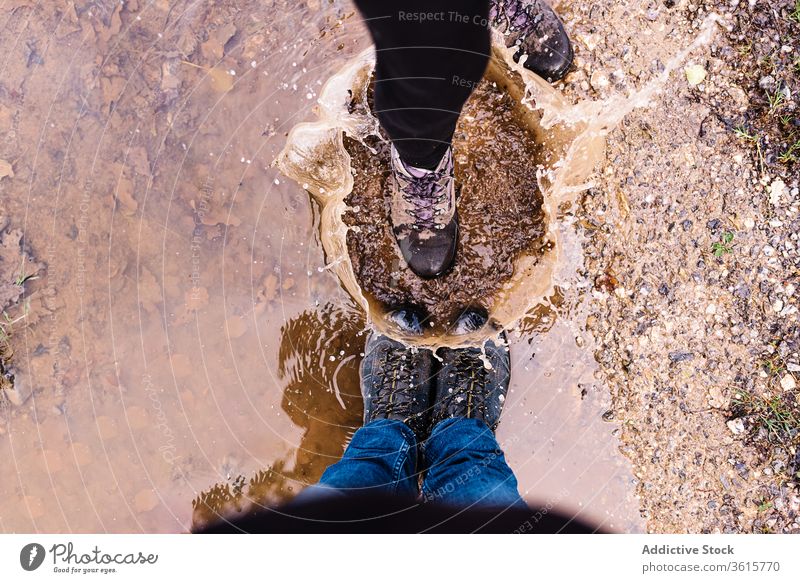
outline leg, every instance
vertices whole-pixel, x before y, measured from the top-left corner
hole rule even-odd
[[[434,428],[424,447],[427,466],[427,475],[423,485],[424,499],[462,508],[473,505],[506,508],[510,507],[523,508],[528,507],[519,495],[517,482],[492,431],[483,420],[463,418],[450,418],[440,422]]]
[[[368,339],[360,369],[360,387],[364,403],[364,426],[357,430],[340,461],[326,469],[318,484],[303,491],[296,499],[301,502],[311,496],[340,496],[346,494],[383,493],[415,499],[418,494],[417,455],[420,432],[427,430],[427,417],[433,377],[433,354],[428,350],[412,350],[404,344],[372,332]],[[422,333],[419,315],[410,310],[397,310],[389,316],[406,334],[417,335]]]
[[[490,32],[488,26],[489,0],[356,0],[376,46],[376,73],[374,103],[378,119],[405,163],[420,168],[435,169],[449,146],[463,105],[484,73],[490,51]]]
[[[417,476],[416,472],[417,452],[417,445],[413,430],[398,420],[380,419],[362,427],[357,430],[340,461],[327,468],[320,480],[319,484],[303,491],[301,496],[318,495],[332,489],[344,494],[351,493],[358,494],[378,491],[407,497],[413,500],[417,495]]]

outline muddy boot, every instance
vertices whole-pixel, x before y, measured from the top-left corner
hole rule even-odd
[[[508,388],[510,377],[510,354],[507,346],[488,341],[485,345],[485,357],[481,348],[441,349],[437,353],[442,360],[441,368],[438,374],[432,414],[432,426],[445,419],[455,417],[472,418],[481,420],[494,431],[498,424]],[[464,330],[475,331],[475,325],[480,319],[467,312],[459,319],[470,319],[464,325]],[[460,327],[457,322],[456,330]]]
[[[364,402],[364,425],[381,418],[402,421],[411,428],[420,440],[425,438],[429,430],[430,413],[429,409],[433,378],[433,355],[430,350],[411,348],[397,341],[373,332],[368,338],[361,366],[361,390]],[[410,334],[422,334],[422,326],[418,315],[410,309],[394,311],[388,317]]]
[[[434,170],[421,169],[406,164],[401,160],[397,151],[392,144],[391,152],[390,213],[394,233],[403,257],[412,271],[420,277],[428,279],[437,277],[448,271],[454,262],[458,235],[458,222],[456,206],[452,149],[448,148],[442,159]]]
[[[524,67],[550,82],[560,80],[565,76],[573,61],[573,49],[562,23],[551,7],[543,0],[491,0],[490,9],[490,21],[493,27],[506,36],[506,47],[518,47],[513,59],[518,62],[522,55],[527,55]]]

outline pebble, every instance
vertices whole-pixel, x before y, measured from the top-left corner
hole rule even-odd
[[[774,303],[772,307],[774,312],[779,313],[781,312],[784,306],[784,304],[782,300],[778,299]]]
[[[673,362],[681,362],[694,359],[694,354],[691,352],[674,351],[669,353],[669,359]]]
[[[763,89],[768,90],[772,89],[775,85],[775,78],[770,75],[766,75],[759,80],[759,87]]]
[[[751,230],[755,227],[755,222],[753,218],[749,217],[746,217],[743,222],[744,226],[747,230]]]
[[[796,387],[796,382],[792,374],[787,374],[780,380],[780,385],[784,391],[793,391]]]
[[[735,435],[739,435],[745,432],[745,428],[743,420],[740,418],[727,421],[727,425],[730,431]]]
[[[707,73],[705,69],[702,65],[690,65],[684,68],[684,70],[689,86],[697,86],[705,80]]]
[[[782,179],[776,178],[770,185],[769,189],[770,197],[770,203],[774,206],[778,206],[785,190],[786,190],[786,186]]]
[[[606,88],[609,84],[609,80],[607,75],[602,71],[596,71],[592,73],[590,78],[590,82],[593,89],[600,90]]]

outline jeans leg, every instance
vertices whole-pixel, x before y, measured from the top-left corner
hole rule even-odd
[[[400,421],[382,419],[373,422],[357,430],[340,461],[328,467],[323,474],[318,485],[306,489],[296,498],[330,494],[331,488],[341,494],[378,492],[414,498],[418,493],[416,468],[417,458],[417,444],[413,431]]]
[[[376,70],[374,105],[379,120],[404,162],[419,167],[434,168],[451,142],[461,109],[485,71],[490,52],[490,29],[488,25],[489,0],[355,0],[376,45]]]
[[[423,484],[424,499],[462,508],[470,506],[507,508],[511,507],[528,508],[519,495],[517,482],[493,433],[485,423],[475,419],[453,418],[444,420],[436,425],[424,446],[424,453],[427,469],[427,475]]]

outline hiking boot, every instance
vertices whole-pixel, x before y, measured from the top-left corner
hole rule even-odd
[[[565,76],[573,61],[573,49],[560,19],[550,6],[543,0],[491,0],[489,16],[492,26],[506,37],[506,46],[518,48],[514,56],[515,63],[519,61],[522,55],[527,55],[524,67],[550,82],[560,80]]]
[[[405,164],[392,144],[391,153],[390,214],[394,233],[403,257],[412,271],[419,276],[426,279],[438,277],[450,269],[455,259],[458,231],[458,221],[456,208],[454,171],[452,151],[449,147],[435,170],[422,169]]]
[[[501,413],[507,392],[510,378],[510,354],[507,346],[496,344],[492,341],[487,341],[483,350],[479,348],[464,348],[458,349],[442,348],[437,353],[442,360],[437,382],[432,414],[432,426],[445,419],[458,417],[478,419],[482,421],[494,431],[499,423]]]
[[[372,332],[367,340],[364,357],[361,364],[361,388],[364,404],[364,424],[380,419],[392,419],[406,423],[414,432],[420,440],[424,438],[429,427],[430,400],[433,378],[433,355],[430,350],[411,348],[400,342]],[[418,316],[411,310],[399,310],[387,316],[409,334],[422,335],[422,325]]]

